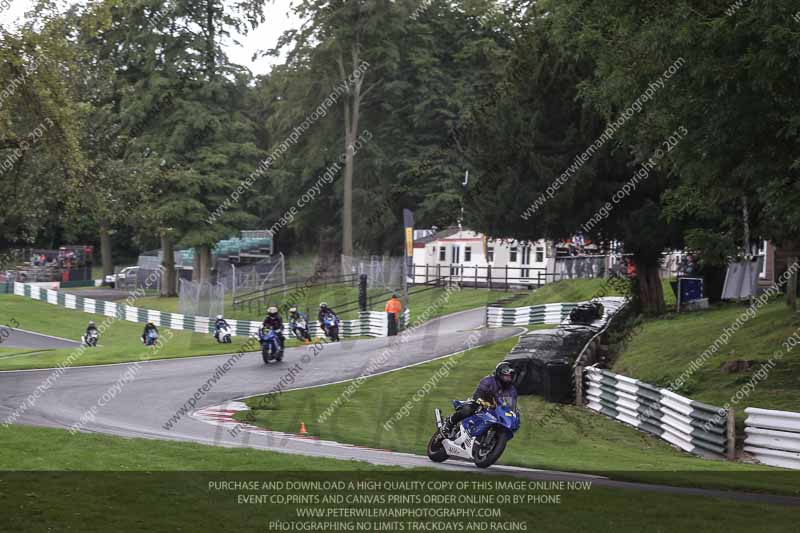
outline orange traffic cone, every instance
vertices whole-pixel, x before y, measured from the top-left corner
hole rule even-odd
[[[308,433],[306,429],[305,425],[301,420],[301,425],[300,427],[299,434],[303,435]]]

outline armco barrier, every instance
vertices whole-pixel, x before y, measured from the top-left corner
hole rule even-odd
[[[783,411],[769,410],[749,407],[744,410],[748,416],[745,421],[745,431],[746,435],[744,451],[753,455],[759,462],[768,465],[794,469],[800,469],[800,413]]]
[[[541,324],[560,324],[562,320],[569,316],[570,311],[578,304],[570,303],[556,303],[514,308],[509,308],[490,306],[486,308],[486,323],[488,327],[496,328],[510,326],[519,326]]]
[[[214,333],[214,320],[207,317],[198,317],[139,308],[102,300],[97,300],[34,285],[15,282],[12,289],[15,295],[27,297],[54,305],[89,313],[112,317],[136,323],[145,323],[150,320],[157,326],[170,329],[191,331],[201,333]],[[385,312],[369,311],[361,312],[359,318],[354,320],[341,320],[340,325],[340,336],[344,338],[365,336],[384,337],[388,335],[388,320]],[[263,323],[255,321],[232,320],[227,320],[235,336],[255,336]],[[321,337],[325,335],[316,320],[308,324],[310,334],[314,337]],[[289,336],[294,336],[287,326],[285,333]]]
[[[719,408],[692,400],[634,379],[591,366],[583,368],[584,394],[589,408],[659,437],[685,451],[706,457],[733,457],[734,445],[732,411],[726,412]],[[725,416],[717,415],[725,412]]]

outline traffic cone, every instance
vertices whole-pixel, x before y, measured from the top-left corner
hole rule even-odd
[[[304,423],[301,420],[301,425],[300,427],[299,434],[304,435],[308,433]]]

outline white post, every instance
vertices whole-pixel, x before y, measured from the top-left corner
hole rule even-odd
[[[233,299],[235,302],[236,296],[236,287],[237,283],[236,276],[236,267],[234,263],[231,263],[232,275],[232,291]]]

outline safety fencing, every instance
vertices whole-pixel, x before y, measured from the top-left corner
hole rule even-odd
[[[515,308],[509,308],[492,306],[486,307],[486,323],[489,328],[497,328],[511,326],[519,326],[541,324],[560,324],[564,319],[568,317],[570,312],[578,304],[574,303],[555,303]]]
[[[583,394],[590,409],[659,437],[685,451],[705,457],[734,459],[735,450],[735,430],[733,410],[725,410],[686,398],[672,392],[634,379],[592,366],[576,368],[576,380],[583,384]],[[578,402],[582,403],[582,395],[578,393]]]
[[[759,462],[768,465],[794,469],[800,469],[800,413],[747,407],[745,411],[748,416],[745,421],[745,434],[744,451],[753,455]]]
[[[15,282],[13,288],[14,294],[66,308],[143,324],[150,321],[157,326],[177,330],[193,331],[199,333],[214,333],[214,318],[193,316],[134,307],[103,300],[98,300],[30,284]],[[360,313],[357,319],[340,321],[340,336],[344,338],[365,336],[376,337],[386,337],[388,333],[388,320],[386,312],[366,311]],[[234,336],[248,336],[257,335],[261,321],[227,320]],[[317,321],[309,321],[308,328],[312,337],[322,337],[324,333]],[[286,334],[291,337],[293,333],[287,328]],[[407,309],[404,316],[408,316]]]

